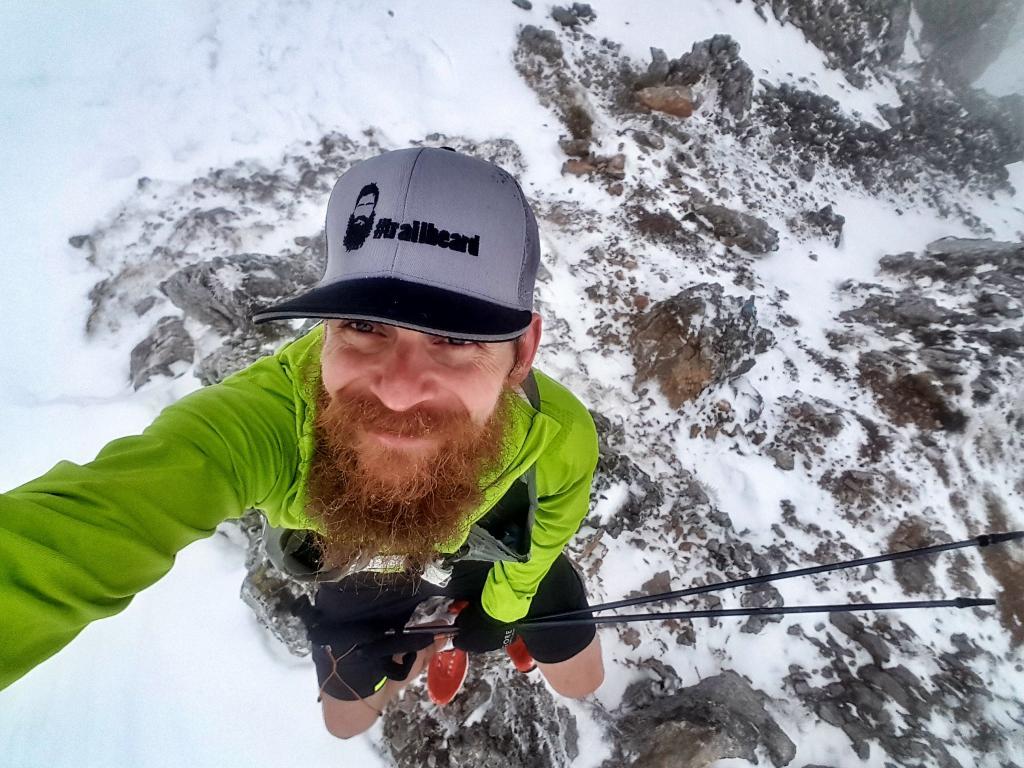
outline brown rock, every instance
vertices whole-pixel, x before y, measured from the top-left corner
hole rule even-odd
[[[588,160],[582,159],[569,159],[562,165],[562,174],[569,173],[580,176],[590,174],[597,170],[596,166]]]
[[[638,101],[649,109],[662,112],[684,118],[691,116],[694,110],[692,91],[687,86],[651,86],[637,91],[636,96]]]

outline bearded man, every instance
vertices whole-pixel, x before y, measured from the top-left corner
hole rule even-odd
[[[596,431],[588,411],[566,388],[531,367],[541,338],[541,318],[531,309],[540,250],[535,218],[518,183],[498,166],[445,149],[421,148],[389,152],[351,167],[333,189],[326,216],[327,268],[319,284],[302,295],[256,313],[256,322],[298,318],[322,318],[315,330],[222,382],[194,393],[168,408],[140,435],[113,441],[85,466],[63,462],[42,477],[0,497],[0,688],[68,643],[89,621],[115,613],[169,569],[176,551],[251,507],[265,511],[270,545],[281,531],[298,532],[317,597],[297,610],[309,628],[326,726],[340,738],[368,729],[390,699],[426,666],[431,697],[443,704],[454,696],[467,672],[467,654],[506,648],[520,670],[535,664],[557,692],[577,698],[595,690],[603,680],[601,653],[593,626],[540,630],[516,621],[588,606],[582,581],[562,551],[586,514],[597,455]],[[419,604],[431,597],[456,599],[454,648],[445,650],[428,635],[402,632]],[[351,235],[355,212],[377,226]]]

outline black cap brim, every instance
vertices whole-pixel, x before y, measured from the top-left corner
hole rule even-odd
[[[431,334],[478,341],[502,341],[519,337],[528,327],[532,318],[531,311],[504,307],[487,301],[444,289],[387,277],[347,280],[313,289],[302,295],[255,312],[252,318],[255,323],[287,319],[320,318],[356,319],[384,323]]]

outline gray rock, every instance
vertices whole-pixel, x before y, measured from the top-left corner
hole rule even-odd
[[[656,47],[650,47],[651,59],[647,72],[647,82],[652,84],[665,81],[669,73],[669,60],[664,50]]]
[[[660,695],[647,683],[633,684],[623,697],[623,715],[616,724],[622,736],[619,747],[636,756],[631,764],[636,766],[659,765],[687,765],[702,766],[726,757],[739,757],[754,761],[757,748],[764,749],[775,766],[786,766],[795,756],[795,746],[764,707],[770,701],[764,693],[754,690],[746,680],[731,670],[667,695]],[[665,762],[673,751],[697,762]]]
[[[841,244],[842,232],[845,222],[845,217],[835,212],[830,204],[816,211],[805,213],[802,218],[823,236],[829,238],[836,247]],[[813,169],[811,175],[813,176]]]
[[[776,467],[785,471],[790,471],[794,469],[795,465],[795,456],[793,452],[779,449],[770,449],[765,452],[770,456],[774,458]]]
[[[539,28],[533,25],[525,25],[519,35],[519,45],[521,49],[529,53],[535,54],[553,63],[561,61],[563,57],[563,48],[554,31]]]
[[[528,0],[512,0],[512,3],[516,6],[524,10],[528,11],[532,9],[532,3]]]
[[[251,314],[258,308],[309,287],[318,280],[322,271],[322,266],[301,256],[292,258],[259,254],[243,254],[231,257],[218,257],[182,268],[160,284],[160,288],[174,304],[183,310],[185,314],[226,334],[252,331]]]
[[[668,63],[668,70],[664,78],[665,84],[672,86],[692,86],[704,79],[714,82],[717,86],[718,97],[727,114],[736,119],[744,118],[751,108],[753,74],[750,68],[739,56],[739,45],[729,35],[717,35],[712,38],[694,43],[691,51]]]
[[[536,673],[524,675],[515,671],[502,654],[476,654],[473,658],[468,679],[459,695],[447,707],[439,708],[430,703],[422,685],[414,684],[388,708],[382,719],[383,747],[395,768],[462,768],[467,765],[485,768],[534,768],[538,766],[568,766],[579,754],[579,738],[575,717],[551,696]],[[465,720],[483,709],[472,729],[464,726]]]
[[[155,375],[175,376],[172,367],[175,363],[183,363],[186,370],[192,364],[195,350],[193,341],[187,332],[181,319],[174,317],[165,317],[160,319],[149,336],[133,348],[130,358],[130,378],[134,389],[139,389]]]
[[[778,248],[778,232],[763,221],[751,215],[732,210],[720,205],[704,205],[696,208],[695,213],[705,221],[718,238],[728,245],[735,245],[749,252],[757,254],[767,253]]]
[[[551,15],[552,19],[563,26],[568,27],[574,27],[580,25],[581,22],[578,16],[569,9],[561,6],[556,6],[552,8]]]

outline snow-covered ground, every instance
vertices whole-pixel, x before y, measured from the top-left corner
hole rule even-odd
[[[285,148],[336,130],[355,137],[372,128],[383,146],[401,146],[437,131],[477,139],[512,137],[524,152],[527,192],[612,212],[617,203],[595,185],[561,175],[560,126],[516,72],[511,61],[518,24],[551,25],[546,2],[527,13],[508,2],[319,2],[272,0],[236,5],[185,0],[175,3],[0,4],[0,240],[0,320],[7,346],[0,363],[0,489],[14,488],[62,459],[86,462],[108,439],[139,431],[167,404],[199,385],[193,377],[157,381],[135,393],[128,382],[129,351],[149,330],[142,326],[90,339],[84,335],[91,286],[108,275],[67,244],[68,237],[92,229],[133,192],[140,176],[178,184],[241,159],[274,164]],[[72,645],[0,694],[0,763],[15,768],[50,766],[169,766],[384,765],[370,736],[340,743],[320,724],[313,667],[270,641],[237,595],[244,571],[239,545],[219,535],[185,549],[168,577],[139,596],[123,614],[88,627]],[[598,5],[590,34],[619,41],[632,58],[646,62],[650,45],[677,56],[697,41],[725,31],[737,40],[756,78],[809,83],[867,121],[881,121],[875,106],[895,99],[889,83],[854,90],[794,28],[760,20],[749,3],[694,2],[652,1]],[[847,222],[842,247],[810,262],[807,244],[784,237],[779,250],[757,264],[758,278],[806,300],[786,307],[801,323],[804,341],[834,321],[833,289],[843,279],[870,280],[880,255],[920,249],[934,237],[971,232],[927,208],[897,214],[891,203],[830,189]],[[762,456],[722,451],[719,444],[678,431],[676,459],[698,476],[750,541],[769,543],[782,498],[809,512],[821,502],[821,489],[798,471],[781,478]],[[698,650],[669,643],[663,657],[690,681],[718,673],[725,658],[774,696],[785,671],[788,620],[758,635],[743,635],[729,621],[699,631]],[[542,349],[539,367],[561,378],[593,407],[629,423],[633,369],[630,361],[581,348],[576,354]],[[552,279],[539,292],[584,340],[593,309],[580,299],[586,281],[570,269],[587,243],[552,231],[544,233]],[[660,569],[684,578],[680,565],[659,552],[610,551],[595,598],[614,599],[636,589]],[[786,357],[803,362],[805,353],[786,341],[758,364],[760,395],[771,402],[791,388],[837,401],[865,396],[825,378],[794,383],[768,373]],[[794,764],[849,764],[855,760],[841,731],[831,739],[809,726],[789,734],[799,746]],[[1020,239],[1022,199],[1001,195],[987,204],[985,220],[997,239]],[[610,708],[639,673],[621,663],[629,648],[608,633],[609,680],[598,696]],[[598,765],[607,752],[599,729],[581,713],[582,752],[576,767]],[[944,618],[943,632],[996,633],[999,627],[966,614]],[[841,533],[867,555],[881,551],[881,538],[852,526]],[[811,584],[780,587],[788,603],[823,602]],[[904,617],[923,637],[935,634],[929,616]],[[1024,166],[1011,167],[1011,181],[1024,190]],[[680,288],[646,285],[655,300]],[[1005,691],[1024,683],[1020,676],[999,681]],[[876,750],[866,765],[882,767],[884,757]],[[801,723],[795,705],[787,724]],[[723,759],[718,768],[748,763]],[[643,640],[658,642],[651,627]]]

